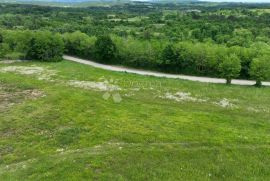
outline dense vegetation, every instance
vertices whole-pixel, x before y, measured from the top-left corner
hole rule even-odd
[[[26,59],[44,61],[57,61],[61,60],[64,50],[64,43],[62,37],[58,34],[54,34],[48,31],[12,31],[8,30],[6,31],[0,31],[0,58],[15,59]]]
[[[108,7],[69,8],[44,7],[25,5],[0,5],[0,25],[2,29],[0,33],[1,47],[0,57],[5,58],[15,58],[40,59],[54,61],[61,57],[62,52],[107,63],[119,64],[175,73],[226,77],[228,84],[232,78],[257,78],[255,70],[250,71],[252,62],[270,57],[270,12],[267,4],[244,5],[240,4],[221,4],[208,6],[204,3],[184,4],[175,5],[167,4],[135,3],[131,4],[125,4]],[[268,73],[270,68],[266,67],[264,76],[260,76],[260,81],[270,80]],[[54,47],[52,52],[45,47]],[[39,38],[39,42],[33,41]],[[40,45],[32,45],[34,42]],[[63,42],[65,47],[63,51]],[[43,49],[38,52],[39,48]]]

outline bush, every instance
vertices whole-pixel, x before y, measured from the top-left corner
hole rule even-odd
[[[53,34],[49,32],[38,32],[34,34],[35,35],[31,38],[29,50],[26,55],[26,58],[31,60],[48,61],[58,61],[62,60],[63,53],[64,49],[64,44],[62,39],[60,35],[56,34]]]
[[[65,43],[65,53],[72,55],[76,55],[82,57],[88,58],[92,58],[94,53],[94,46],[96,39],[96,37],[89,37],[89,36],[85,34],[80,32],[81,31],[77,31],[73,33],[66,33],[63,35],[63,39]]]

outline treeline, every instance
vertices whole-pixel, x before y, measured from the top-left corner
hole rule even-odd
[[[257,85],[261,85],[261,81],[270,79],[270,47],[267,43],[261,42],[256,42],[248,48],[237,46],[228,47],[223,45],[219,45],[211,43],[206,43],[182,42],[172,43],[168,41],[159,41],[155,40],[149,41],[138,40],[131,37],[121,38],[123,37],[115,36],[110,37],[108,36],[92,37],[80,32],[75,32],[62,35],[66,46],[65,53],[96,60],[103,63],[127,65],[128,66],[157,70],[166,72],[208,76],[219,76],[225,78],[229,84],[233,78],[256,79],[257,81]]]
[[[270,80],[268,75],[270,51],[270,14],[266,5],[220,4],[211,6],[198,3],[171,4],[147,3],[134,3],[108,7],[70,8],[62,8],[25,5],[0,5],[0,50],[0,59],[22,59],[46,61],[60,61],[64,53],[90,59],[104,63],[123,65],[166,72],[217,77],[218,76],[226,78],[229,84],[232,78],[254,79],[259,80],[258,85],[263,80]]]
[[[45,31],[18,31],[2,30],[0,33],[0,58],[15,59],[25,59],[45,61],[57,61],[61,60],[64,53],[80,57],[94,60],[98,62],[109,64],[116,64],[155,70],[172,73],[177,73],[193,75],[213,76],[214,77],[220,76],[226,79],[229,84],[233,78],[255,79],[258,80],[257,84],[261,86],[261,81],[270,79],[270,46],[263,42],[257,42],[248,48],[237,46],[228,47],[223,45],[214,44],[210,42],[206,43],[194,42],[175,42],[152,40],[140,40],[129,37],[124,38],[115,35],[111,36],[89,36],[78,31],[73,33],[58,34]]]

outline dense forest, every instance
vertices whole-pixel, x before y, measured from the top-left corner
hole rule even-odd
[[[0,58],[5,59],[25,59],[45,61],[60,61],[63,53],[111,64],[118,64],[173,73],[177,73],[210,76],[218,76],[226,78],[228,83],[234,78],[256,79],[259,86],[263,80],[270,80],[270,4],[241,4],[227,3],[211,5],[204,3],[169,4],[145,3],[132,3],[102,7],[72,8],[49,7],[41,6],[0,4]]]

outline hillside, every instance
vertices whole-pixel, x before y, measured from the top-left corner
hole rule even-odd
[[[5,61],[0,64],[1,85],[0,90],[1,99],[0,106],[1,147],[0,180],[7,180],[75,180],[146,180],[150,179],[161,180],[236,180],[240,178],[247,180],[267,180],[270,176],[269,163],[269,147],[270,89],[240,86],[217,85],[161,78],[148,77],[130,74],[106,71],[66,61],[55,63],[25,63]]]
[[[201,2],[167,3],[143,2],[121,3],[124,1],[104,2],[85,2],[77,3],[28,1],[23,4],[16,2],[14,4],[0,3],[0,170],[0,181],[44,181],[127,180],[135,181],[162,180],[205,181],[210,180],[239,181],[261,181],[270,180],[270,30],[270,4],[220,3]]]
[[[139,2],[170,2],[170,0],[0,0],[0,3],[24,3],[29,4],[50,5],[74,5],[83,4],[102,3],[106,4],[117,3],[124,3],[136,1]],[[189,2],[197,2],[197,0],[177,0],[173,2],[177,2],[182,3]]]

